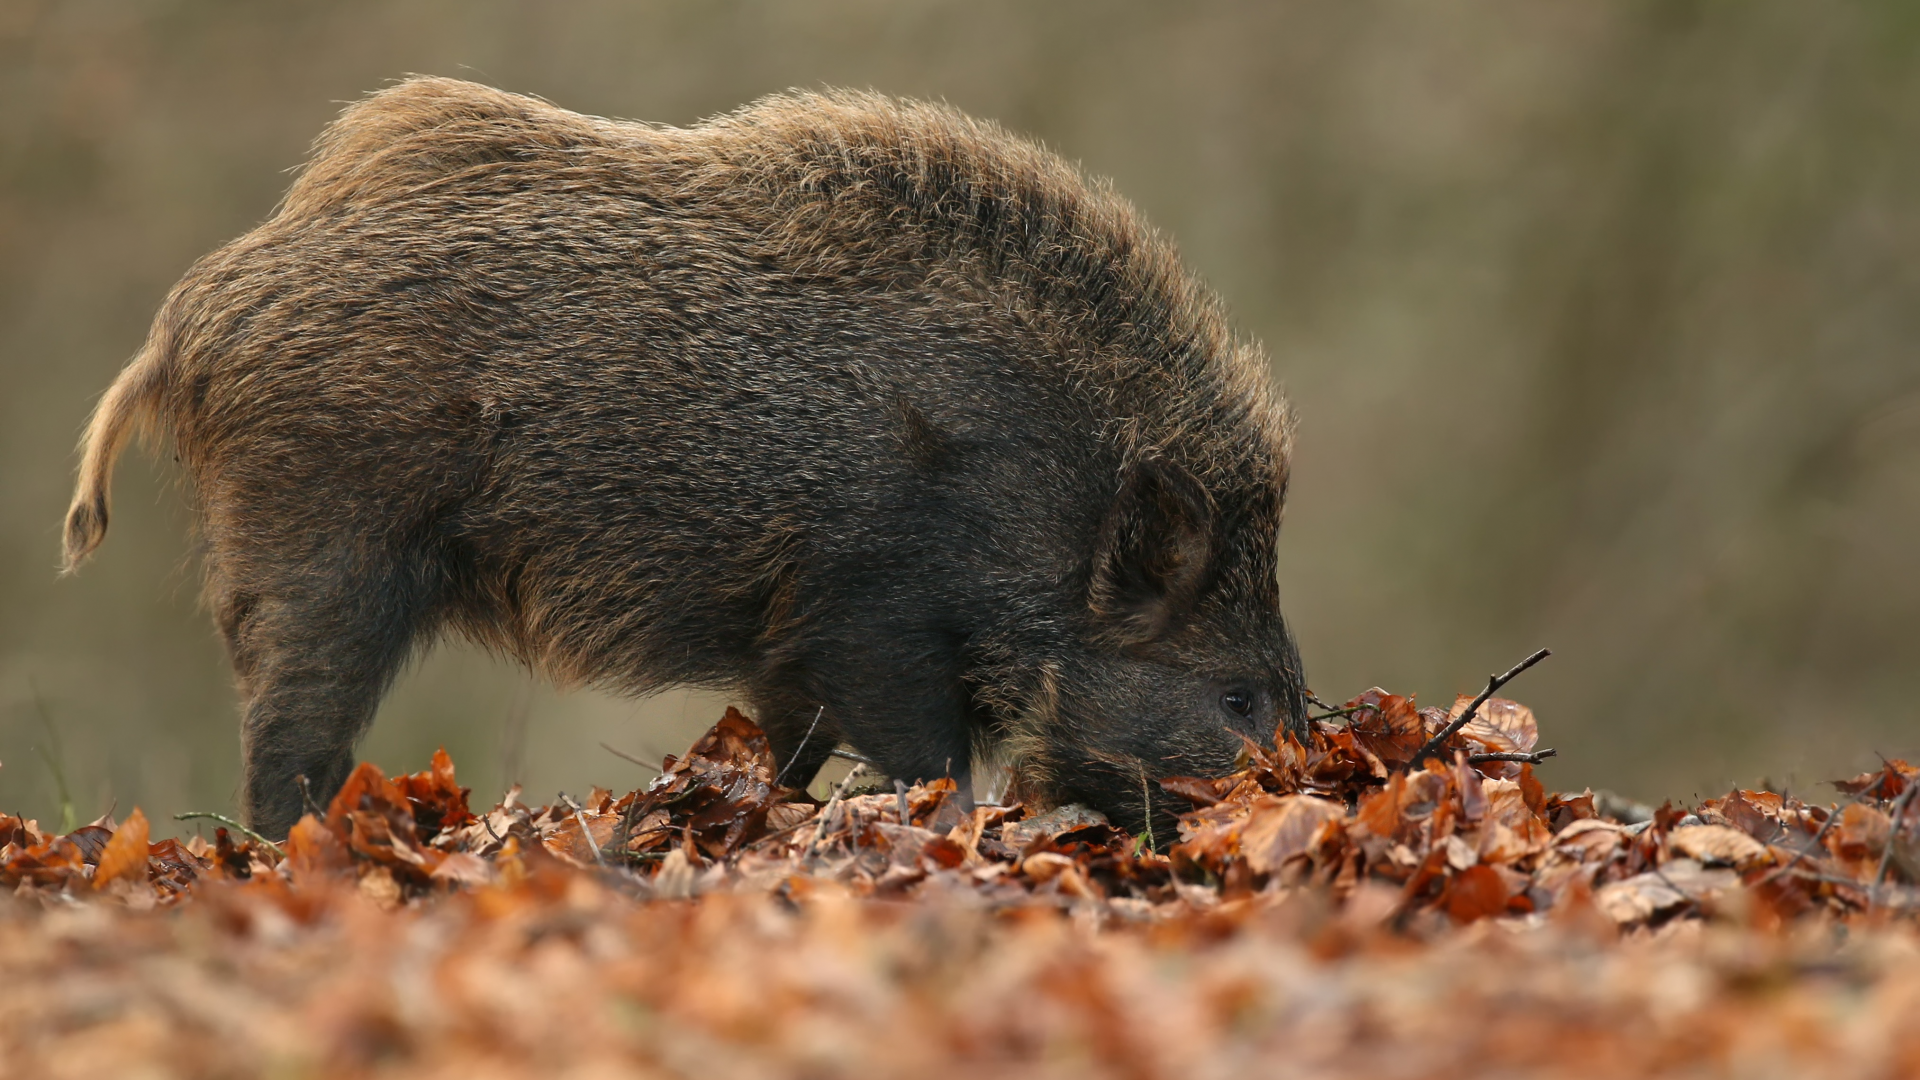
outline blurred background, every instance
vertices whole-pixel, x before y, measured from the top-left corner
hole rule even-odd
[[[1375,683],[1441,705],[1543,644],[1556,654],[1514,686],[1562,755],[1541,770],[1551,787],[1607,786],[1654,802],[1767,780],[1801,789],[1920,749],[1920,8],[1905,3],[1477,2],[777,2],[595,3],[0,0],[0,807],[58,821],[57,761],[80,814],[232,809],[239,770],[236,713],[223,655],[197,599],[188,516],[163,453],[123,457],[109,542],[78,578],[54,573],[75,442],[92,403],[139,344],[158,301],[192,261],[268,215],[312,138],[345,102],[411,71],[467,77],[599,114],[685,124],[787,86],[845,85],[940,99],[1040,139],[1134,199],[1265,345],[1300,417],[1295,484],[1283,541],[1284,591],[1316,692],[1343,699]],[[403,678],[362,750],[389,771],[420,768],[439,744],[489,803],[515,777],[543,802],[558,788],[631,787],[649,775],[598,746],[659,759],[718,716],[720,698],[674,693],[643,702],[538,687],[519,670],[449,641]]]

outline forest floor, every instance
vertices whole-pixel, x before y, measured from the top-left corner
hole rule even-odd
[[[1920,771],[1902,762],[1838,784],[1834,805],[1745,789],[1689,807],[1638,808],[1588,792],[1551,794],[1533,776],[1539,731],[1526,707],[1496,696],[1423,711],[1409,699],[1372,690],[1270,746],[1250,745],[1231,776],[1163,779],[1145,797],[1181,811],[1177,837],[1133,837],[1082,808],[961,807],[950,781],[869,791],[844,783],[826,801],[781,785],[763,735],[734,711],[644,789],[529,806],[517,793],[476,814],[443,752],[422,772],[389,779],[369,764],[278,845],[222,826],[207,836],[159,840],[141,811],[54,836],[34,822],[0,815],[0,1014],[0,1077],[950,1077],[1918,1076],[1920,1059]]]

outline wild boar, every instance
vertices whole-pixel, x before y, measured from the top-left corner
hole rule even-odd
[[[195,492],[208,598],[244,698],[245,810],[256,829],[283,835],[303,810],[300,777],[324,801],[351,770],[354,744],[409,655],[452,630],[559,682],[641,692],[676,684],[727,689],[746,699],[793,778],[809,778],[844,739],[899,779],[952,775],[966,790],[976,753],[1010,753],[1036,798],[1087,803],[1136,829],[1157,806],[1154,778],[1228,768],[1244,743],[1304,721],[1302,668],[1280,610],[1275,551],[1288,479],[1290,420],[1259,346],[1232,333],[1220,305],[1125,201],[1041,147],[945,107],[853,92],[780,94],[688,128],[605,120],[467,82],[416,77],[353,104],[331,125],[270,219],[194,265],[166,298],[141,349],[101,400],[88,428],[64,545],[70,570],[102,541],[113,460],[131,432],[169,437]]]

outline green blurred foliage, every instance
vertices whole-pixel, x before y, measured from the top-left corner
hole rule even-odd
[[[53,717],[82,817],[139,803],[152,814],[230,807],[239,761],[225,662],[196,600],[188,511],[163,454],[124,458],[109,543],[80,577],[56,579],[55,562],[76,437],[92,401],[136,347],[161,296],[191,261],[267,215],[310,139],[342,103],[410,71],[465,76],[601,114],[685,123],[786,86],[849,85],[941,99],[1045,140],[1136,200],[1269,348],[1300,418],[1296,484],[1283,546],[1286,593],[1316,691],[1341,698],[1376,682],[1441,704],[1541,644],[1557,654],[1516,686],[1562,754],[1545,775],[1560,787],[1607,784],[1647,798],[1693,795],[1766,776],[1801,787],[1920,747],[1915,698],[1920,631],[1920,9],[1903,3],[1643,2],[925,3],[604,3],[3,0],[0,25],[0,806],[58,816],[39,708]],[[518,672],[454,642],[419,664],[388,703],[363,752],[390,769],[415,768],[442,742],[488,798],[512,771],[535,791],[635,783],[645,774],[598,749],[675,750],[718,709],[713,696],[670,695],[644,704],[534,687]]]

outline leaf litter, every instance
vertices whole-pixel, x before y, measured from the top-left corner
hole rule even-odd
[[[1900,760],[1836,786],[1846,799],[1824,807],[1771,791],[1739,790],[1633,824],[1602,815],[1594,792],[1550,794],[1527,761],[1470,759],[1478,753],[1530,754],[1540,733],[1527,707],[1495,696],[1417,767],[1422,745],[1461,715],[1375,689],[1270,746],[1250,743],[1230,775],[1159,780],[1178,832],[1161,852],[1082,807],[978,806],[967,812],[951,780],[818,799],[784,785],[764,734],[734,709],[645,788],[528,805],[518,788],[477,814],[443,750],[425,771],[391,778],[362,763],[324,811],[301,820],[280,848],[230,832],[155,841],[141,811],[59,835],[3,813],[0,817],[0,1076],[1120,1076],[1758,1075],[1920,1075],[1920,770]]]

